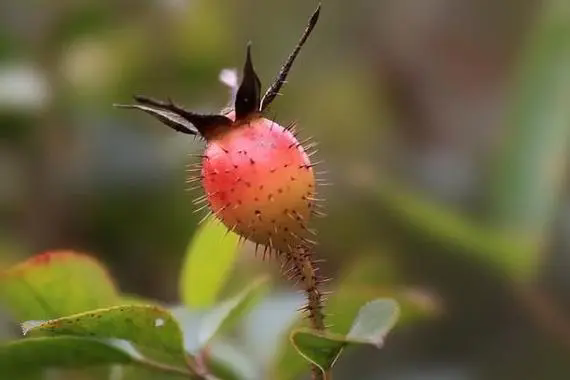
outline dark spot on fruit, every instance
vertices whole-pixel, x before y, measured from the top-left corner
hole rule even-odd
[[[259,188],[261,190],[263,190],[264,186],[265,185],[260,185]]]
[[[284,164],[284,166],[282,167],[286,168],[290,165],[288,164]]]
[[[259,210],[255,210],[255,214],[258,215],[262,214],[261,213],[261,211]]]
[[[259,198],[258,197],[254,197],[254,201],[257,201],[255,202],[259,201]]]
[[[284,227],[284,231],[287,232],[289,231],[289,228],[288,227]]]
[[[251,183],[246,181],[245,183],[247,187],[251,187]]]
[[[278,193],[283,193],[283,189],[281,188],[279,188],[278,191]]]
[[[250,163],[251,165],[255,164],[255,162],[251,157],[250,159]]]
[[[292,176],[290,177],[291,181],[295,181],[296,179],[296,178]]]
[[[240,205],[243,203],[242,200],[238,200],[237,202],[239,206]]]
[[[271,201],[273,201],[274,197],[273,194],[269,194],[268,196],[268,200]]]
[[[271,170],[270,168],[270,173],[274,173],[276,170],[276,168],[272,168]]]
[[[238,169],[238,165],[236,164],[232,165],[234,166],[234,169]]]

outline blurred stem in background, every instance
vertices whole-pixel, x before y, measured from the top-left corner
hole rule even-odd
[[[517,72],[515,84],[511,92],[513,101],[506,127],[508,139],[504,143],[502,154],[498,161],[491,196],[491,210],[492,223],[513,239],[525,241],[537,251],[542,251],[549,235],[550,227],[560,201],[562,185],[566,177],[570,129],[570,2],[563,0],[542,1],[541,12],[529,36],[528,45],[520,57],[521,66]],[[539,265],[537,260],[532,266]],[[530,260],[522,256],[521,260]]]
[[[503,154],[498,163],[498,169],[493,184],[491,211],[492,222],[513,241],[525,242],[532,249],[519,259],[528,262],[533,272],[537,274],[549,241],[553,235],[552,231],[553,221],[558,212],[567,176],[570,133],[570,2],[563,0],[548,0],[541,3],[542,7],[534,29],[530,33],[527,48],[523,52],[512,93],[513,104],[507,121],[508,139],[505,143]],[[515,292],[541,327],[566,344],[570,349],[570,316],[564,314],[554,298],[541,290],[538,285],[521,285]]]
[[[38,64],[41,74],[45,77],[49,95],[42,108],[38,113],[38,121],[34,127],[31,137],[32,154],[29,160],[29,168],[27,175],[30,190],[26,222],[28,231],[26,235],[30,251],[36,252],[57,247],[63,239],[62,229],[66,212],[66,202],[64,202],[64,186],[62,174],[69,163],[69,154],[73,147],[70,123],[67,119],[68,111],[64,108],[65,100],[64,84],[60,66],[60,46],[58,42],[58,32],[66,15],[65,6],[56,5],[42,7],[42,17],[38,27],[41,31],[33,35],[34,39],[31,44],[36,55],[35,60]]]

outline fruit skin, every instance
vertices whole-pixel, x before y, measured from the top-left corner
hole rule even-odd
[[[208,141],[202,160],[201,178],[206,197],[212,211],[228,228],[254,243],[265,246],[280,252],[286,252],[301,244],[307,244],[309,231],[307,225],[314,205],[315,185],[314,173],[309,157],[293,133],[275,122],[256,114],[249,118],[236,123],[227,131]]]

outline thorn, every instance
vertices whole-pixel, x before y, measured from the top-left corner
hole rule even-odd
[[[196,198],[195,198],[193,202],[201,201],[205,199],[207,199],[208,195],[205,194],[200,196]]]
[[[262,260],[265,261],[266,259],[267,252],[269,248],[266,244],[264,250]]]
[[[209,207],[209,204],[206,204],[202,206],[197,209],[194,210],[193,213],[197,213],[203,210],[208,207]]]
[[[220,218],[220,215],[219,214],[221,213],[231,205],[231,203],[229,203],[227,204],[221,208],[217,210],[214,214],[217,218]]]
[[[305,238],[304,238],[301,240],[311,245],[315,245],[314,246],[318,245],[318,241],[317,243],[316,241]],[[320,268],[316,268],[315,271],[318,271],[319,269]]]
[[[322,164],[325,162],[322,160],[320,161],[318,161],[308,165],[306,166],[310,167],[314,167],[318,165]]]
[[[316,230],[308,228],[305,227],[305,230],[310,234],[313,236],[318,236],[318,232]]]
[[[295,121],[291,122],[284,128],[288,131],[292,133],[293,133],[297,125],[297,122]]]
[[[207,214],[198,222],[198,225],[200,225],[204,222],[212,215],[212,211],[210,209]]]
[[[199,181],[201,181],[203,178],[203,176],[193,176],[195,177],[190,177],[185,180],[185,183],[188,184],[193,183]]]
[[[205,199],[197,199],[192,202],[193,205],[195,206],[199,206],[203,204],[208,202],[208,200],[204,198]]]
[[[327,216],[327,214],[317,210],[312,209],[314,210],[310,211],[313,212],[311,213],[317,217],[323,218]]]

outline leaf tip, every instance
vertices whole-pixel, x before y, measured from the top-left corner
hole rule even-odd
[[[20,327],[22,331],[23,336],[26,336],[32,329],[37,327],[43,324],[46,321],[38,320],[29,320],[31,321],[26,321],[20,324]]]

